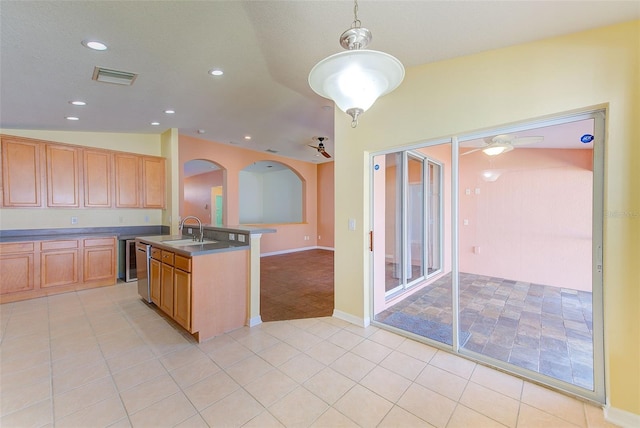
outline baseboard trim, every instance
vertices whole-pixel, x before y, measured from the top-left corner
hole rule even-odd
[[[265,257],[269,256],[285,254],[316,249],[318,249],[334,251],[334,248],[328,247],[315,246],[311,246],[309,247],[305,247],[279,251],[264,253],[261,254],[260,257]]]
[[[364,328],[370,325],[370,317],[362,318],[358,317],[351,314],[346,313],[336,309],[334,309],[333,313],[333,317],[337,318],[350,323]]]
[[[248,319],[247,324],[247,326],[252,327],[253,327],[262,323],[261,316],[259,315]]]
[[[625,428],[640,427],[640,415],[606,405],[604,408],[604,417],[606,421]]]

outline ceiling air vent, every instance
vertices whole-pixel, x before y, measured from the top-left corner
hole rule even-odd
[[[109,69],[100,67],[95,67],[93,73],[92,80],[95,80],[101,82],[116,84],[128,86],[132,85],[138,75],[135,73]]]
[[[264,151],[271,153],[278,153],[278,151],[276,150],[271,149],[267,149]]]

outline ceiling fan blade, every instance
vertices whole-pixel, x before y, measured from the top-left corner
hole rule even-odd
[[[331,158],[331,155],[325,151],[323,151],[325,150],[321,151],[322,155],[327,158]]]
[[[308,146],[317,150],[319,150],[319,147],[318,146],[308,145]]]
[[[486,148],[487,147],[481,147],[483,148],[479,148],[464,152],[465,153],[461,153],[461,156],[467,155],[472,153],[475,152],[480,151]]]
[[[528,136],[526,137],[517,137],[512,140],[511,144],[515,146],[527,145],[539,143],[539,142],[543,141],[544,137],[540,136]]]

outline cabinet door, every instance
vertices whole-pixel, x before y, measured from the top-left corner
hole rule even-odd
[[[17,139],[11,139],[2,137],[2,155],[3,205],[9,207],[41,207],[41,189],[40,144],[36,142],[28,142]]]
[[[115,250],[115,246],[108,247],[84,247],[83,270],[83,278],[84,282],[104,280],[113,278],[115,281],[115,267],[116,263]]]
[[[114,155],[115,167],[115,193],[116,197],[115,204],[117,208],[140,208],[140,157],[135,155],[130,155],[118,153]]]
[[[41,253],[41,288],[75,284],[79,282],[78,273],[78,249],[61,250]]]
[[[142,168],[143,176],[142,180],[143,188],[143,208],[165,208],[165,161],[163,158],[151,157],[142,157]]]
[[[174,273],[174,267],[163,263],[161,269],[161,291],[160,289],[161,297],[161,303],[160,307],[164,312],[173,317],[174,299],[173,293],[174,293],[173,287]]]
[[[106,151],[90,150],[84,149],[84,206],[90,208],[98,208],[111,207],[112,203],[112,154]]]
[[[0,244],[0,271],[1,275],[0,286],[0,294],[5,294],[30,290],[34,290],[34,245],[32,242],[18,243]]]
[[[174,310],[173,317],[175,321],[187,330],[190,331],[191,325],[191,274],[175,268],[174,273]]]
[[[160,307],[161,301],[161,270],[162,264],[159,260],[151,259],[150,262],[150,270],[149,274],[150,286],[150,290],[151,298],[152,302],[156,304],[156,306]]]
[[[62,146],[47,144],[46,149],[47,191],[47,207],[79,207],[80,184],[79,181],[79,149],[72,147]]]

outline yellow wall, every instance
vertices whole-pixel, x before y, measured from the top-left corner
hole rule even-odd
[[[606,107],[608,126],[605,167],[604,283],[605,341],[605,364],[607,376],[607,400],[612,407],[640,415],[640,239],[640,84],[640,20],[618,25],[407,69],[404,83],[394,92],[378,100],[374,106],[361,117],[357,129],[350,128],[350,118],[340,111],[335,112],[336,251],[335,264],[335,305],[338,312],[364,319],[369,319],[369,254],[367,250],[369,203],[368,153],[423,141],[562,113]],[[347,227],[349,217],[357,220],[357,231],[351,232]]]
[[[0,210],[0,229],[6,230],[21,229],[107,227],[158,225],[163,224],[162,210],[155,209],[24,209],[5,208]],[[0,133],[4,134],[57,142],[155,156],[165,156],[161,149],[161,134],[106,133],[29,130],[0,129]],[[75,225],[71,225],[71,216],[77,217],[79,222]]]

